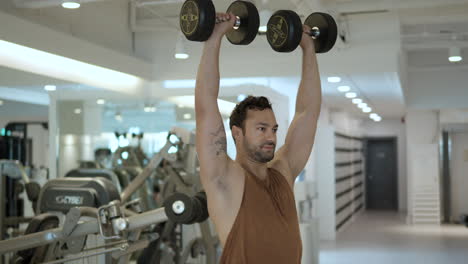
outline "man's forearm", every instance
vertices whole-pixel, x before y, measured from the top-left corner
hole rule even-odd
[[[321,96],[322,98],[320,78],[316,56],[315,51],[306,49],[307,50],[303,50],[302,75],[300,84],[298,92],[296,99],[296,113],[307,111],[311,111],[312,113],[316,113],[317,117],[320,111],[321,105]]]
[[[212,98],[217,98],[219,91],[219,82],[220,78],[219,69],[219,59],[221,40],[217,39],[211,39],[204,43],[203,52],[198,70],[195,91],[195,95],[196,101],[201,99]]]

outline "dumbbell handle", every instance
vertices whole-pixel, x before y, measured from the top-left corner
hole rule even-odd
[[[241,23],[241,18],[238,16],[236,16],[236,20],[234,26],[232,27],[236,30],[240,27]],[[216,19],[216,24],[218,24],[224,22],[226,21],[220,20],[217,18]]]
[[[309,31],[305,33],[308,34],[310,36],[314,39],[318,38],[320,35],[320,29],[317,27],[311,27],[313,28]]]

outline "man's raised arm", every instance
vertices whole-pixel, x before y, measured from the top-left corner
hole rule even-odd
[[[302,59],[302,76],[296,100],[295,116],[288,130],[284,146],[278,152],[279,158],[285,161],[291,172],[292,177],[290,182],[294,182],[295,177],[300,173],[305,166],[309,158],[314,141],[318,118],[320,113],[322,96],[320,79],[314,45],[311,37],[304,33],[300,44],[303,52]],[[305,30],[311,30],[306,27]]]
[[[220,78],[219,69],[219,58],[221,42],[222,38],[228,30],[232,29],[234,19],[228,15],[221,15],[217,15],[223,17],[228,21],[216,25],[211,36],[204,44],[203,52],[198,70],[195,91],[196,132],[196,145],[198,156],[200,163],[200,170],[201,179],[205,189],[220,178],[226,170],[229,160],[226,150],[227,150],[226,136],[222,119],[217,102]]]

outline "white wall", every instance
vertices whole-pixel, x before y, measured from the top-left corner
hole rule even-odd
[[[466,67],[459,67],[457,68],[451,67],[436,69],[410,70],[408,74],[408,87],[406,97],[407,106],[411,107],[429,109],[460,108],[466,108],[468,99],[468,76]]]
[[[461,214],[468,214],[468,133],[453,133],[451,136],[452,143],[451,144],[452,149],[451,150],[450,170],[451,178],[450,176],[451,184],[451,210],[452,220],[459,221]]]
[[[439,130],[439,116],[437,111],[427,110],[414,110],[410,109],[406,116],[407,168],[408,198],[407,196],[408,202],[407,206],[408,210],[408,214],[411,218],[412,204],[412,195],[417,185],[426,185],[435,178],[438,179],[440,175],[437,150],[440,131]],[[426,162],[430,160],[437,169],[429,171],[422,164],[421,155],[424,155]]]
[[[357,118],[346,112],[340,111],[338,112],[331,112],[330,115],[330,120],[331,124],[335,127],[336,131],[336,132],[346,134],[344,135],[360,137],[363,135],[363,120],[359,118]]]
[[[407,190],[406,161],[407,163],[406,154],[406,128],[404,123],[400,120],[392,119],[394,120],[385,120],[385,119],[381,122],[375,122],[370,120],[364,122],[363,127],[364,132],[363,135],[365,137],[397,137],[398,170],[398,192],[399,210],[403,212],[407,210]]]

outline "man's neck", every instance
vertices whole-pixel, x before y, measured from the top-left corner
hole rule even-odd
[[[261,163],[254,160],[250,159],[245,155],[237,155],[236,159],[235,161],[239,164],[246,170],[252,174],[256,177],[262,180],[266,179],[267,175],[268,163]]]

